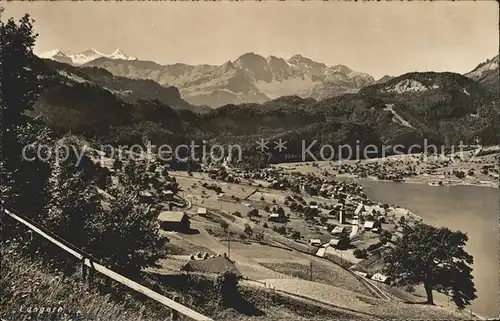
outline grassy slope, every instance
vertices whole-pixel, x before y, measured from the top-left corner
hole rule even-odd
[[[8,321],[14,320],[18,321],[30,319],[33,315],[18,312],[22,306],[55,307],[62,307],[63,311],[61,317],[65,314],[74,318],[79,315],[79,320],[88,320],[98,317],[102,320],[139,320],[158,321],[167,319],[170,314],[168,309],[148,298],[115,284],[104,286],[104,280],[96,279],[90,287],[81,282],[76,275],[64,278],[61,273],[49,267],[37,257],[29,258],[20,254],[20,248],[2,244],[1,277],[1,319]],[[142,281],[157,291],[170,297],[179,296],[182,303],[217,320],[282,320],[286,318],[296,320],[369,319],[355,313],[331,307],[327,304],[319,304],[277,293],[261,288],[242,285],[240,289],[241,296],[237,297],[231,306],[222,307],[215,304],[216,297],[213,292],[214,284],[213,277],[179,275],[161,276],[150,275]],[[38,320],[46,320],[39,315]],[[46,312],[43,317],[49,317]]]

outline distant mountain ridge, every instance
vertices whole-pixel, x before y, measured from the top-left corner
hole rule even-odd
[[[478,82],[498,96],[499,94],[499,87],[500,83],[499,78],[499,55],[487,60],[479,65],[474,69],[470,72],[464,75]]]
[[[189,65],[180,63],[168,65],[162,65],[154,62],[140,60],[126,55],[118,50],[111,54],[107,55],[93,49],[74,55],[69,55],[57,49],[39,56],[78,66],[95,67],[102,67],[117,76],[140,79],[150,79],[164,86],[174,86],[180,89],[182,98],[192,104],[216,107],[228,104],[251,103],[262,103],[282,96],[295,95],[305,98],[324,99],[346,93],[355,93],[361,88],[375,82],[374,78],[368,74],[354,71],[345,65],[328,66],[297,54],[288,59],[273,56],[265,57],[251,52],[242,55],[233,61],[228,61],[220,66],[203,64],[199,65]]]

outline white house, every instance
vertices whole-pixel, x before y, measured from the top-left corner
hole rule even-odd
[[[333,234],[340,234],[344,232],[345,228],[341,226],[335,226],[331,231],[330,233]]]
[[[364,226],[365,229],[367,229],[380,228],[380,223],[377,221],[365,221]]]
[[[364,209],[364,205],[361,203],[359,203],[355,211],[354,210],[354,215],[359,215]]]
[[[321,244],[322,244],[320,239],[310,239],[309,244],[313,246],[321,246]]]
[[[371,279],[379,282],[386,283],[388,282],[388,277],[380,273],[375,273],[371,278]]]

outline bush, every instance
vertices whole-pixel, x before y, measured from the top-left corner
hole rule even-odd
[[[301,237],[301,233],[299,231],[295,231],[291,234],[291,238],[294,240],[299,240]]]
[[[273,231],[274,231],[278,233],[283,235],[286,234],[286,228],[283,226],[273,226]]]
[[[221,222],[220,224],[221,228],[225,231],[227,231],[227,229],[229,226],[229,224],[228,223],[224,221],[225,222]]]
[[[257,209],[253,209],[247,213],[247,215],[250,219],[253,216],[258,216],[259,212]]]

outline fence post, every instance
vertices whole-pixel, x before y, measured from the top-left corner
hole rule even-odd
[[[171,321],[175,321],[179,319],[179,313],[175,310],[171,309],[170,318]],[[180,301],[180,297],[178,296],[173,297],[173,299],[174,301],[179,303]]]
[[[95,275],[95,271],[93,261],[89,260],[89,262],[91,266],[90,268],[87,268],[87,284],[89,285],[93,282]]]
[[[87,270],[86,266],[85,265],[85,258],[82,258],[80,261],[80,267],[81,277],[84,282],[86,282]]]

